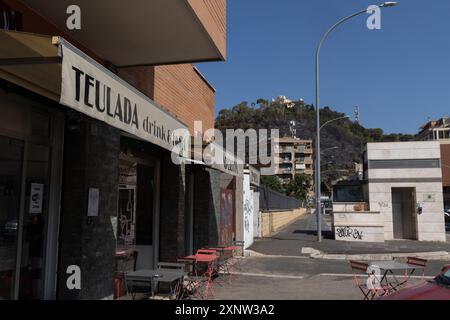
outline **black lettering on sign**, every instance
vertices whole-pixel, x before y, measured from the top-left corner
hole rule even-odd
[[[89,75],[86,74],[85,79],[85,86],[84,97],[84,101],[85,105],[89,106],[89,107],[93,108],[93,104],[92,104],[89,102],[90,90],[91,87],[94,87],[94,78]]]
[[[72,68],[75,72],[75,97],[76,101],[80,102],[80,93],[81,79],[81,75],[84,75],[84,72],[77,68],[73,66]]]
[[[91,76],[87,74],[82,70],[74,66],[71,67],[74,71],[75,83],[75,100],[80,103],[83,98],[83,102],[86,107],[93,108],[100,113],[105,113],[110,117],[139,130],[139,119],[137,109],[138,108],[137,104],[132,102],[129,98],[118,93],[114,94],[112,88]],[[165,139],[164,127],[158,127],[160,131],[158,135]],[[148,126],[149,120],[145,119],[144,124]],[[153,125],[153,128],[156,132],[156,120]],[[149,127],[151,133],[152,126],[151,123]],[[81,97],[81,96],[83,91],[85,96]]]

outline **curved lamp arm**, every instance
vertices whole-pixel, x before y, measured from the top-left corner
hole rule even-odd
[[[324,127],[331,123],[341,120],[351,118],[348,116],[344,116],[346,117],[342,117],[330,120],[326,122],[321,126],[320,125],[320,130],[324,129],[322,128]]]

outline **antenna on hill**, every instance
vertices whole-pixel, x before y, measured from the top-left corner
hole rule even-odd
[[[359,106],[356,106],[354,110],[355,118],[355,122],[360,125],[360,111]]]

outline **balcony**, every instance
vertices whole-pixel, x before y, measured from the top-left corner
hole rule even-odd
[[[311,148],[305,148],[304,153],[307,154],[313,154],[313,149]]]
[[[279,151],[281,152],[279,153],[292,153],[292,147],[280,147]]]
[[[292,168],[280,168],[277,172],[277,174],[287,174],[291,175],[293,172]]]

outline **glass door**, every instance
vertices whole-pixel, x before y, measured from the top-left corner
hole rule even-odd
[[[41,299],[43,295],[43,282],[44,250],[45,232],[48,220],[49,179],[49,172],[50,150],[48,146],[31,143],[27,144],[27,155],[25,187],[24,212],[22,222],[22,248],[20,264],[19,299],[24,300],[37,299]]]
[[[0,153],[0,299],[54,299],[56,294],[57,245],[62,169],[62,156],[64,125],[64,116],[46,106],[11,92],[5,93],[0,91]]]

